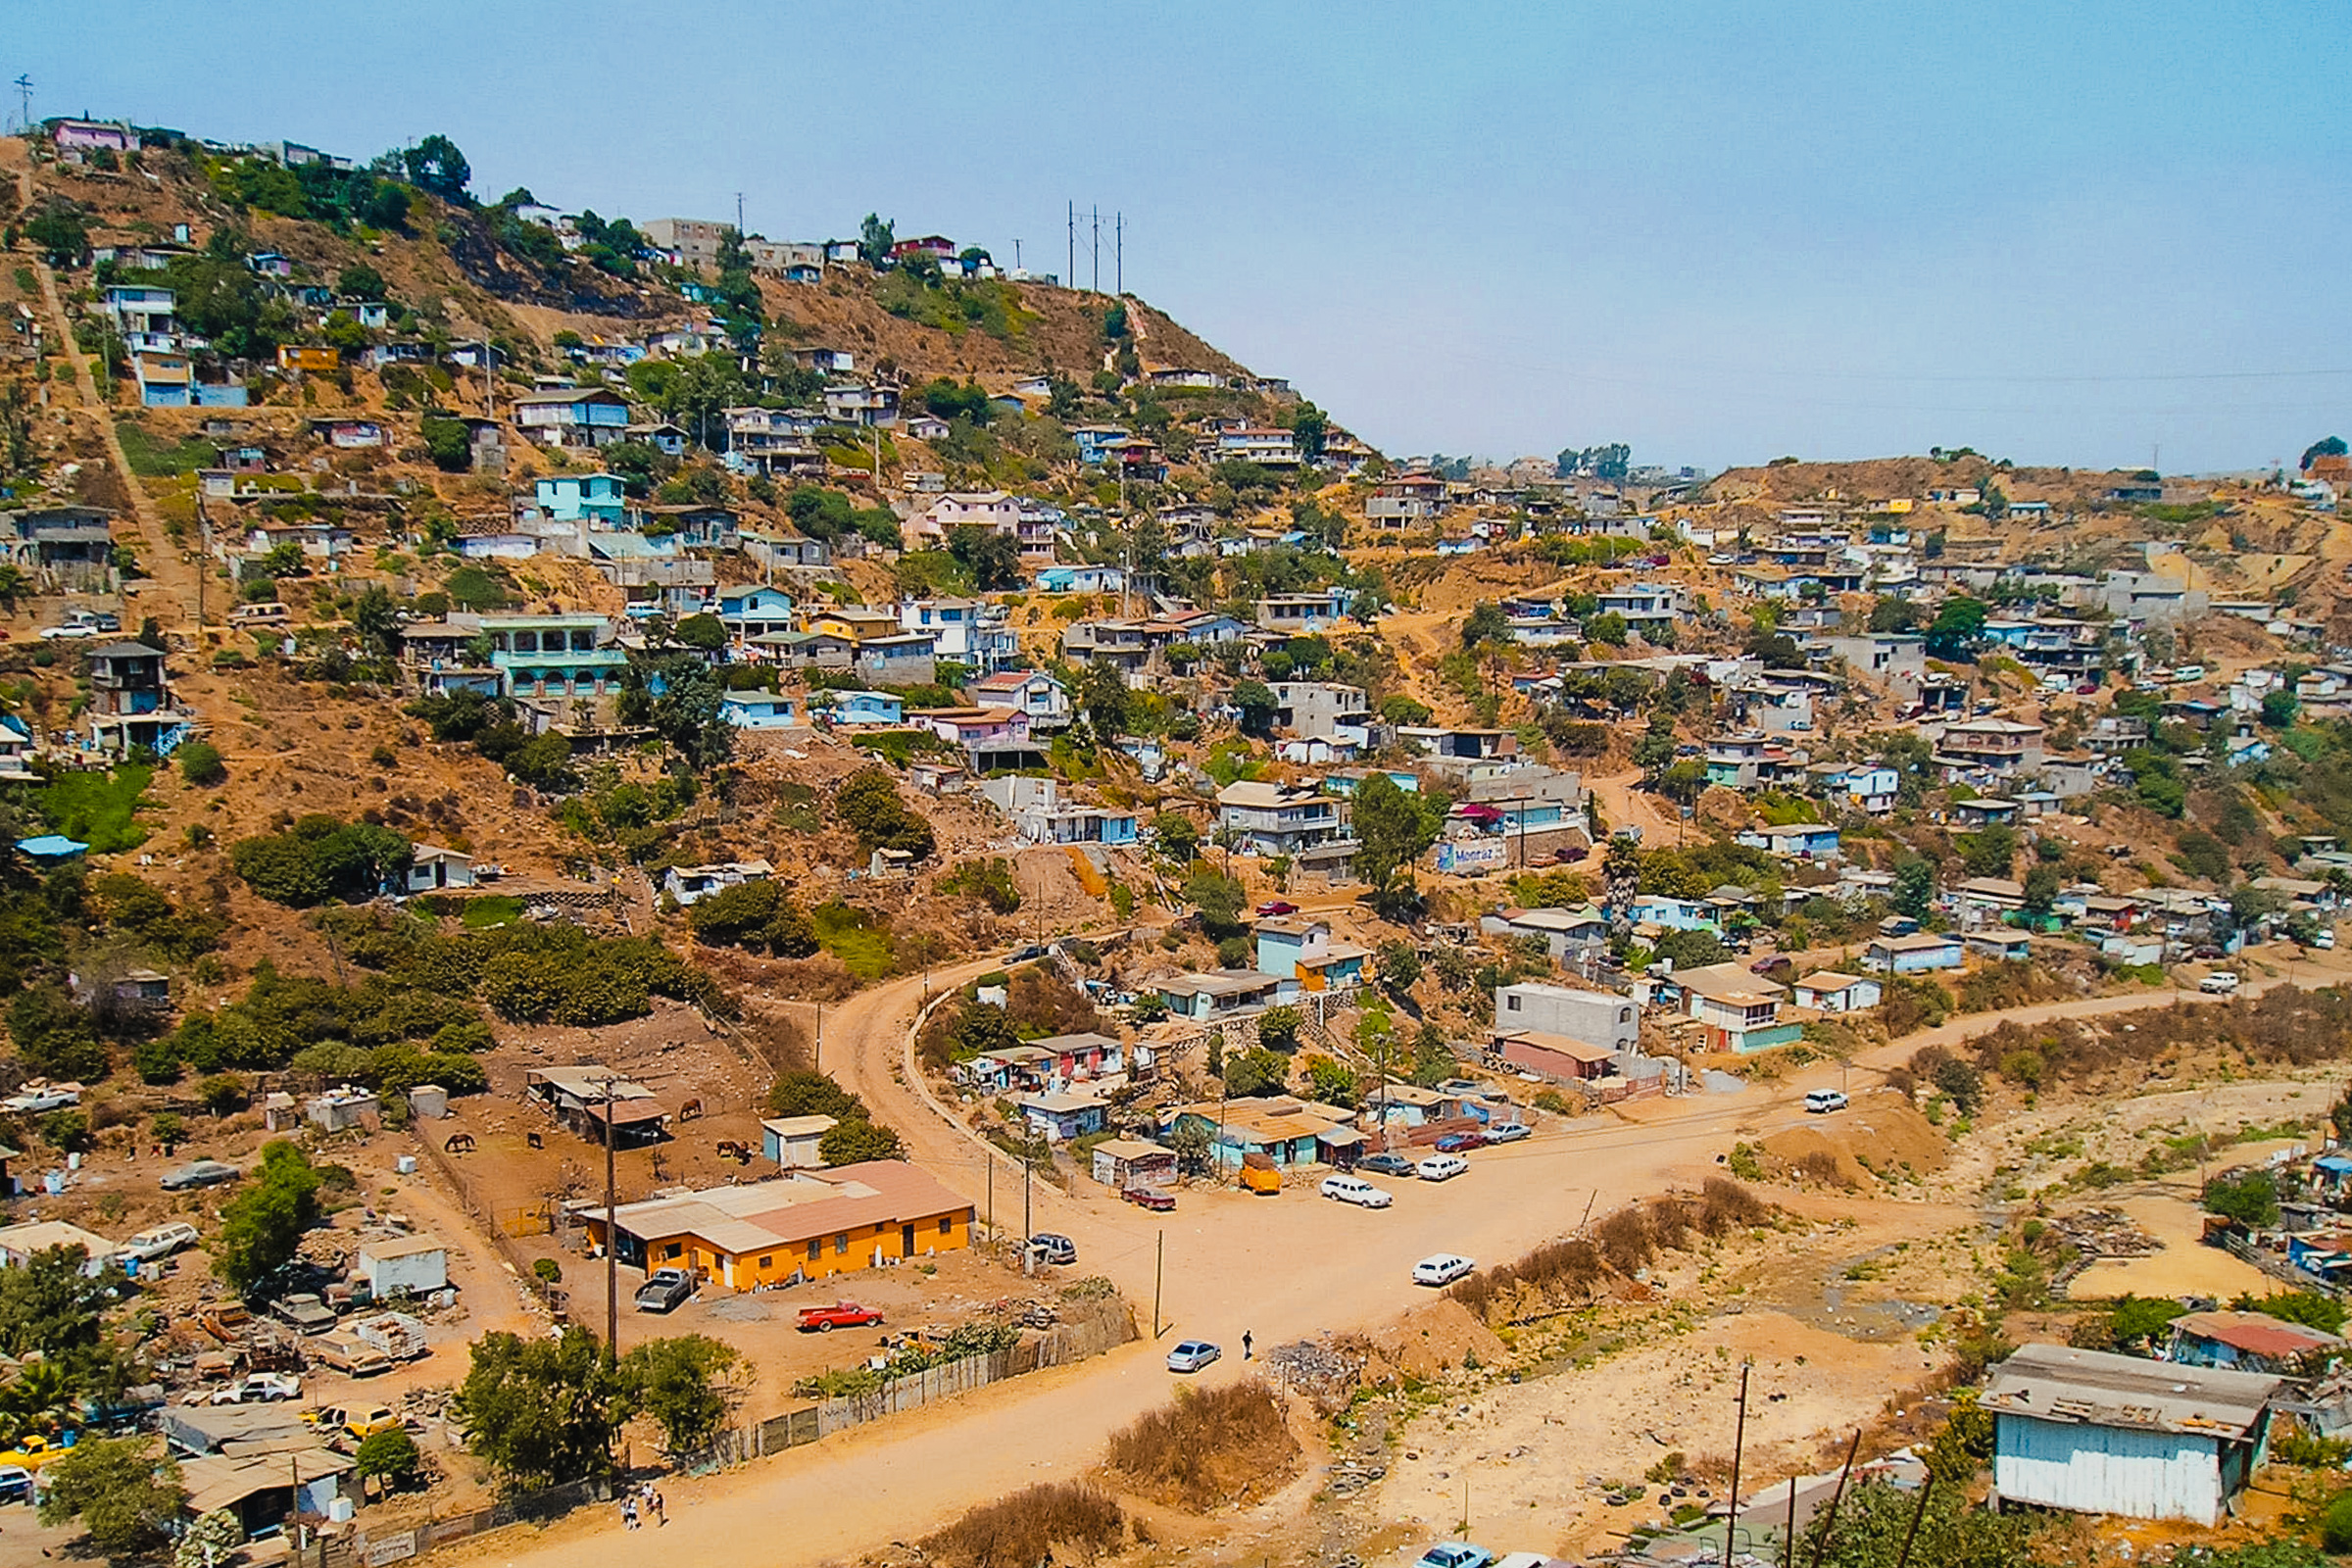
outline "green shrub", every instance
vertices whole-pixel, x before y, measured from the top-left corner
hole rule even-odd
[[[197,740],[184,743],[176,749],[175,757],[183,777],[191,784],[210,787],[224,782],[227,777],[227,770],[217,747],[206,741]]]

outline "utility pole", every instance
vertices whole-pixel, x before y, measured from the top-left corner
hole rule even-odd
[[[1090,284],[1093,291],[1100,294],[1100,226],[1099,206],[1090,211],[1091,255],[1092,259]]]
[[[1726,1538],[1723,1560],[1727,1566],[1732,1563],[1735,1551],[1735,1535],[1738,1523],[1738,1502],[1740,1463],[1743,1449],[1744,1425],[1751,1366],[1743,1361],[1738,1403],[1734,1455],[1727,1503]]]
[[[815,1026],[813,1055],[813,1069],[821,1073],[822,1021],[822,1000],[815,1001]]]
[[[33,83],[28,74],[22,74],[14,80],[14,85],[19,89],[21,102],[20,121],[20,131],[29,132],[33,126],[30,118],[30,100]]]
[[[1157,1234],[1155,1260],[1154,1291],[1152,1321],[1152,1338],[1155,1343],[1161,1332],[1161,1310],[1162,1285],[1164,1274],[1164,1227]]]
[[[1022,1265],[1024,1276],[1034,1273],[1035,1251],[1030,1240],[1034,1233],[1031,1209],[1031,1197],[1033,1161],[1025,1148],[1022,1158],[1024,1180],[1023,1185]]]
[[[1015,248],[1015,272],[1017,273],[1023,270],[1022,255],[1022,242],[1020,238],[1016,237],[1012,240]]]
[[[209,516],[200,486],[196,499],[196,505],[200,533],[200,556],[197,574],[197,599],[199,645],[206,617],[207,580],[212,550],[212,536]]]
[[[1123,214],[1115,214],[1114,219],[1114,291],[1123,297]]]
[[[737,212],[736,234],[739,241],[744,233],[744,193],[738,190],[735,194]]]
[[[1067,238],[1068,256],[1065,277],[1065,286],[1075,289],[1074,234],[1074,202],[1066,204],[1065,220],[1067,228]]]
[[[617,1080],[610,1073],[602,1080],[605,1093],[602,1108],[604,1130],[606,1190],[605,1220],[606,1282],[608,1291],[606,1356],[609,1365],[617,1362],[617,1298],[615,1184],[613,1103],[612,1091]]]

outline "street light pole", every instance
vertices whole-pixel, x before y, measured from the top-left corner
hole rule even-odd
[[[602,1080],[605,1093],[602,1108],[605,1152],[605,1226],[606,1279],[608,1298],[606,1353],[609,1363],[617,1361],[617,1290],[614,1130],[612,1091],[617,1080],[610,1073]]]

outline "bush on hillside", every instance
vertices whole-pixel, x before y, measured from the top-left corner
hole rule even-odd
[[[288,906],[307,907],[332,900],[362,902],[379,896],[394,875],[407,869],[414,850],[410,840],[388,829],[368,823],[347,823],[329,814],[316,814],[298,819],[287,832],[239,840],[229,848],[232,869],[258,896]]]
[[[227,770],[219,750],[208,741],[187,741],[176,749],[174,755],[184,778],[191,784],[210,787],[224,782],[227,777]]]

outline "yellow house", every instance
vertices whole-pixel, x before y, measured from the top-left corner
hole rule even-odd
[[[339,354],[332,348],[280,345],[277,351],[277,364],[279,368],[313,372],[333,372],[341,364]]]
[[[910,1163],[871,1161],[833,1169],[800,1170],[774,1180],[708,1190],[617,1207],[613,1246],[619,1261],[647,1270],[683,1268],[734,1290],[811,1279],[871,1267],[879,1260],[910,1258],[970,1247],[975,1205]],[[609,1228],[602,1207],[584,1207],[578,1211],[594,1244],[603,1245]]]

